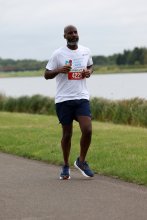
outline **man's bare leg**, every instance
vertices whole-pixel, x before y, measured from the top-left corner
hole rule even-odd
[[[91,142],[92,132],[92,127],[91,118],[87,116],[78,116],[78,120],[80,127],[82,133],[80,141],[80,155],[79,160],[82,162],[84,162],[89,148]]]
[[[65,165],[69,165],[69,157],[71,146],[71,142],[72,134],[73,126],[72,124],[70,125],[62,125],[62,130],[63,134],[62,137],[61,144],[63,155],[64,163]]]

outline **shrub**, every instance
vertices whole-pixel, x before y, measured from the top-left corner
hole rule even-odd
[[[16,110],[16,99],[11,97],[4,99],[3,106],[2,110],[11,112],[15,112]]]
[[[147,128],[147,101],[143,99],[136,98],[128,100],[124,100],[114,101],[101,98],[97,98],[95,97],[90,100],[92,116],[92,119],[107,122],[111,122],[121,124],[125,124],[141,126],[146,126]],[[54,99],[40,95],[35,95],[31,97],[27,96],[23,96],[18,98],[7,97],[1,94],[0,97],[0,111],[19,112],[24,112],[38,114],[43,114],[54,115],[56,114],[55,109]]]
[[[27,96],[23,96],[18,98],[6,97],[1,95],[0,98],[0,111],[18,112],[34,113],[41,114],[47,114],[54,115],[55,113],[55,107],[54,100],[48,97],[45,97],[41,95],[35,95],[31,97]]]
[[[31,98],[27,96],[21,96],[23,97],[19,97],[16,101],[16,111],[19,112],[29,112],[30,100]]]
[[[114,123],[121,124],[137,125],[142,126],[146,126],[147,128],[147,116],[146,118],[147,112],[147,101],[143,99],[135,98],[128,100],[124,100],[114,101],[101,98],[94,98],[92,99],[91,100],[91,104],[92,118],[96,120],[103,121],[110,121]]]

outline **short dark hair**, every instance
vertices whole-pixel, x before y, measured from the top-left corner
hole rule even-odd
[[[73,25],[67,25],[64,29],[64,34],[68,32],[66,31],[70,28],[73,28],[78,29]]]

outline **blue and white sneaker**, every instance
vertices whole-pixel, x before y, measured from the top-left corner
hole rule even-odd
[[[79,161],[79,158],[76,158],[78,159],[74,162],[74,166],[79,170],[80,170],[81,173],[86,177],[93,177],[94,176],[94,172],[90,169],[88,163],[86,161],[82,162]]]
[[[68,165],[64,165],[62,168],[60,176],[61,181],[62,180],[66,180],[70,179],[70,170]]]

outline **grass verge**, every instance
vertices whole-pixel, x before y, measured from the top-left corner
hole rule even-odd
[[[19,71],[5,72],[0,72],[0,78],[15,77],[37,77],[35,76],[39,77],[37,76],[43,76],[44,70],[38,70],[34,71]]]
[[[93,74],[108,74],[129,73],[147,73],[147,65],[137,65],[139,66],[133,65],[124,65],[120,66],[116,65],[112,65],[100,66],[94,65],[94,70]],[[45,69],[41,69],[43,70],[21,71],[3,72],[1,70],[0,74],[0,78],[11,77],[28,77],[43,76]]]
[[[87,159],[92,169],[97,173],[118,178],[139,184],[147,185],[147,130],[146,128],[116,125],[109,123],[102,123],[93,121],[93,134],[92,143],[88,153]],[[12,113],[0,112],[0,151],[38,160],[40,160],[59,165],[62,165],[62,156],[60,147],[61,129],[56,116],[36,115],[17,113]],[[80,132],[78,124],[75,121],[74,126],[70,161],[71,166],[79,153],[79,146]]]

